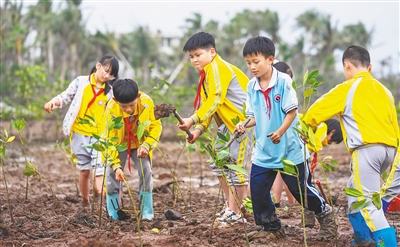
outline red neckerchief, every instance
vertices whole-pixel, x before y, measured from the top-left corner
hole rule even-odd
[[[259,91],[264,95],[266,103],[267,110],[266,114],[267,112],[270,120],[270,114],[272,107],[269,95],[268,95],[269,93],[272,89],[272,87],[264,91],[260,90]]]
[[[131,174],[130,160],[131,148],[131,140],[133,140],[138,147],[138,140],[136,136],[136,135],[133,134],[131,129],[132,125],[133,124],[137,121],[139,114],[135,116],[131,116],[124,118],[124,122],[126,127],[126,130],[128,134],[127,154],[128,164],[128,169]],[[141,94],[139,92],[138,97],[138,104],[140,104],[140,98]]]
[[[127,149],[128,169],[131,174],[130,160],[131,148],[131,140],[133,140],[138,146],[138,141],[136,136],[133,134],[131,128],[133,123],[134,124],[135,124],[138,117],[138,115],[134,116],[131,116],[124,118],[124,121],[127,133],[128,133],[128,140]]]
[[[200,108],[200,104],[201,98],[200,93],[201,95],[201,88],[205,78],[205,73],[204,71],[200,73],[199,84],[198,82],[198,87],[196,95],[194,102],[194,109],[195,111]]]
[[[100,88],[98,92],[96,94],[95,87],[92,83],[91,85],[93,94],[93,96],[89,103],[88,104],[86,109],[85,112],[84,116],[85,116],[89,108],[95,101],[98,95],[99,96],[104,90],[104,88]],[[89,81],[91,81],[90,78],[91,80],[91,75],[89,75]]]

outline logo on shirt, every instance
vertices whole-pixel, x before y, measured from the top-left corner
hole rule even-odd
[[[276,103],[280,102],[281,98],[282,97],[278,94],[274,96],[274,100]]]

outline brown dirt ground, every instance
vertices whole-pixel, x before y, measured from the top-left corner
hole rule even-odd
[[[7,148],[7,157],[4,166],[13,218],[12,222],[10,215],[10,209],[6,194],[6,189],[3,176],[1,176],[0,191],[0,246],[140,246],[137,223],[134,217],[126,221],[111,221],[103,209],[100,224],[99,201],[94,200],[93,210],[82,210],[76,184],[77,172],[62,152],[54,147],[56,136],[60,139],[62,135],[39,123],[31,123],[27,126],[40,126],[39,131],[30,129],[27,148],[27,159],[33,163],[48,182],[54,192],[56,199],[52,197],[48,184],[42,179],[29,178],[28,199],[25,199],[26,177],[22,174],[25,163],[23,147],[16,138]],[[247,217],[248,223],[222,229],[215,228],[211,231],[213,215],[222,209],[224,199],[217,200],[219,188],[218,181],[212,174],[207,162],[207,157],[196,153],[188,153],[178,141],[183,141],[183,137],[176,137],[178,130],[174,126],[165,128],[159,147],[167,159],[168,164],[157,150],[154,154],[153,168],[155,220],[141,223],[140,234],[143,246],[246,246],[245,233],[257,229],[252,214]],[[352,239],[352,230],[347,217],[347,199],[343,192],[349,176],[349,156],[343,144],[325,147],[320,156],[332,155],[340,164],[335,171],[327,174],[332,195],[338,195],[335,207],[340,233],[336,246],[350,246]],[[301,211],[298,205],[288,205],[288,210],[278,209],[277,213],[285,229],[287,238],[274,242],[250,243],[250,246],[304,246],[303,231],[301,224]],[[319,242],[314,239],[318,232],[319,227],[317,222],[315,227],[306,229],[307,245],[316,247],[335,246],[335,241],[328,242]],[[138,176],[134,170],[132,174],[127,173],[127,180],[137,208]],[[166,219],[163,212],[167,209],[172,209],[184,214],[184,219],[174,221]],[[173,191],[170,167],[174,171],[184,198]],[[124,188],[124,209],[133,216],[133,208],[126,188]],[[390,224],[399,228],[400,213],[386,214]],[[313,178],[324,181],[322,172],[318,167]],[[281,204],[287,205],[286,197],[283,196]],[[46,133],[36,138],[32,133]],[[10,126],[3,123],[2,129]]]

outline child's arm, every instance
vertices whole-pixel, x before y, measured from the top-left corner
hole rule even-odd
[[[274,132],[270,132],[268,135],[268,137],[270,137],[273,143],[276,144],[280,142],[280,139],[281,137],[291,125],[296,116],[296,110],[298,109],[293,109],[289,111],[285,117],[281,126]]]
[[[60,94],[51,99],[51,100],[44,105],[44,109],[49,113],[52,111],[56,108],[61,108],[65,105],[72,101],[78,89],[79,83],[80,81],[78,77],[76,79],[71,82],[66,90]]]
[[[138,157],[142,157],[140,156],[139,155],[145,155],[146,158],[148,154],[148,153],[152,148],[157,146],[159,140],[162,132],[162,125],[160,120],[156,120],[155,118],[154,111],[154,104],[150,97],[142,94],[141,99],[141,103],[148,106],[144,108],[144,109],[139,118],[141,122],[143,122],[149,120],[151,121],[150,125],[147,129],[148,133],[148,136],[145,136],[143,142],[139,148],[138,151]],[[147,150],[142,150],[145,149]]]

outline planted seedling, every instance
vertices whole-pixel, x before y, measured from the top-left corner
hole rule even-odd
[[[28,166],[25,168],[24,169],[24,175],[28,177],[34,177],[39,181],[43,179],[45,183],[46,183],[50,190],[54,201],[56,206],[58,205],[58,203],[55,195],[49,182],[39,171],[31,162],[28,162]]]
[[[4,160],[6,155],[6,147],[8,143],[12,142],[15,138],[15,136],[9,136],[7,131],[5,127],[4,129],[4,132],[1,134],[0,132],[0,155],[2,171],[4,181],[6,190],[7,200],[10,213],[11,221],[13,224],[14,222],[12,208],[9,195],[7,181],[4,168],[5,162]]]

